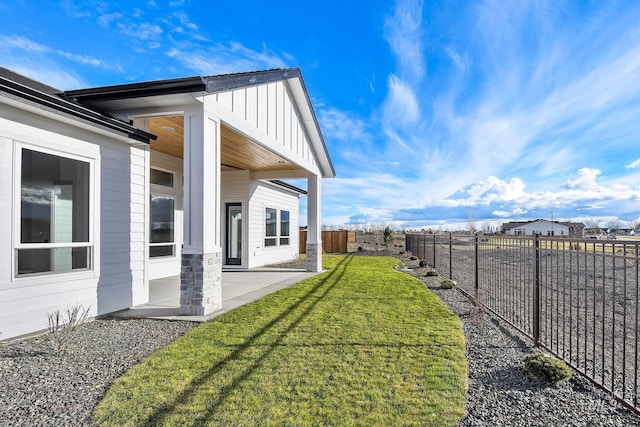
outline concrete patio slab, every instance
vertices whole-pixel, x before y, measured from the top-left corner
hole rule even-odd
[[[150,303],[140,305],[108,315],[120,318],[145,318],[202,322],[209,320],[223,313],[299,282],[320,273],[291,269],[259,268],[250,270],[224,270],[222,274],[222,290],[223,308],[206,316],[185,316],[179,314],[180,292],[180,276],[175,276],[150,281]]]

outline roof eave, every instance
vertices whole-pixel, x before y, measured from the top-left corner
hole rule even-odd
[[[85,107],[71,102],[53,94],[46,93],[6,78],[0,77],[0,90],[12,96],[47,108],[88,122],[97,125],[125,134],[128,138],[149,144],[151,140],[155,140],[157,137],[150,133],[146,132],[118,119],[96,112]]]
[[[206,90],[206,84],[203,77],[188,77],[184,78],[135,83],[83,89],[61,92],[59,95],[77,102],[84,103],[90,103],[123,99],[127,99],[163,95],[167,95],[184,93],[201,92]]]

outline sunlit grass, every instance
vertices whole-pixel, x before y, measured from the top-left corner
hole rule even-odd
[[[200,326],[148,358],[115,382],[93,416],[98,425],[234,425],[424,425],[453,426],[464,415],[465,407],[467,368],[464,353],[464,340],[459,319],[418,280],[393,269],[396,260],[389,258],[352,256],[325,256],[325,263],[329,271],[218,317]]]

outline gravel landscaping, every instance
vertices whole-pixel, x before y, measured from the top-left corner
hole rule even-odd
[[[71,346],[62,355],[55,355],[50,344],[43,336],[0,346],[0,426],[33,425],[50,426],[90,426],[91,413],[113,380],[150,353],[164,346],[196,325],[188,322],[149,320],[106,320],[94,321],[84,325]],[[405,255],[400,256],[402,263],[398,268],[424,281],[463,321],[466,340],[469,369],[468,415],[461,422],[460,426],[640,426],[640,417],[630,411],[575,372],[572,379],[556,386],[547,384],[533,377],[523,369],[522,358],[535,350],[530,342],[522,338],[508,326],[486,314],[476,310],[470,300],[456,289],[446,290],[440,288],[441,277],[426,277],[427,268],[418,268],[418,260],[411,260]]]
[[[571,379],[555,386],[532,377],[523,367],[522,358],[536,350],[531,342],[524,339],[514,330],[502,322],[475,309],[469,298],[456,289],[445,290],[440,287],[441,277],[426,277],[427,268],[419,268],[417,260],[401,257],[403,263],[399,268],[419,278],[447,304],[463,321],[466,341],[469,370],[469,388],[467,400],[467,416],[460,422],[462,426],[640,426],[640,417],[625,408],[609,395],[597,388],[583,377],[574,372]]]
[[[95,320],[84,325],[66,351],[59,355],[55,354],[51,345],[43,336],[0,346],[0,426],[91,426],[91,413],[113,381],[149,354],[164,346],[196,325],[191,322],[146,320]]]

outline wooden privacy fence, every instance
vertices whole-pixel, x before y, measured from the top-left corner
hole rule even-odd
[[[321,237],[322,241],[323,253],[348,253],[348,243],[355,243],[356,239],[356,233],[345,230],[340,230],[338,231],[322,231]],[[301,230],[299,234],[299,253],[306,253],[307,231]]]

